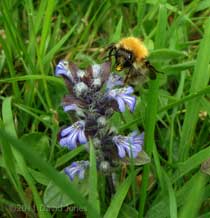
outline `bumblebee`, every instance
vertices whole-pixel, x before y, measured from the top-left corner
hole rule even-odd
[[[116,71],[121,71],[125,69],[129,69],[124,80],[125,83],[136,85],[137,84],[141,81],[145,81],[148,75],[151,80],[157,79],[156,78],[157,72],[158,72],[150,63],[146,58],[150,55],[149,54],[148,50],[140,39],[133,37],[129,37],[125,38],[122,38],[118,43],[110,45],[107,49],[109,51],[108,56],[108,57],[111,62],[112,56],[114,56],[115,60],[115,67]]]

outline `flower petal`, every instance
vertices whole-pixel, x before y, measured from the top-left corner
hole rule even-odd
[[[123,85],[123,81],[122,77],[118,76],[120,75],[115,74],[111,74],[109,77],[107,83],[106,81],[106,86],[107,90],[111,90],[112,88],[116,86],[120,86]]]
[[[72,133],[71,132],[74,130],[74,127],[72,126],[70,126],[62,130],[60,134],[62,138],[63,137],[67,135]]]
[[[73,179],[77,174],[79,179],[84,179],[85,171],[85,169],[89,166],[89,162],[87,161],[76,161],[78,162],[74,162],[69,166],[64,169],[65,174],[67,174],[72,182]]]
[[[59,144],[63,147],[68,147],[68,141],[67,137],[63,137],[65,138],[60,139]]]
[[[136,100],[135,96],[131,96],[129,95],[133,93],[133,88],[129,86],[130,87],[125,88],[121,88],[117,89],[108,90],[108,94],[107,92],[109,98],[113,98],[114,99],[118,102],[118,106],[121,112],[124,112],[125,110],[125,103],[129,108],[131,112],[133,112],[135,108]]]
[[[129,95],[133,93],[134,91],[134,89],[130,86],[129,85],[126,89],[125,94]]]
[[[55,74],[57,76],[62,75],[68,77],[71,81],[72,79],[72,77],[71,72],[69,68],[69,62],[64,60],[63,60],[59,62],[56,67]]]
[[[78,176],[80,180],[83,179],[84,179],[85,173],[85,169],[81,169],[78,173]]]
[[[139,135],[138,136],[136,131],[135,131],[130,134],[131,135],[125,136],[120,136],[122,135],[115,136],[113,137],[113,141],[117,147],[118,151],[118,156],[122,158],[125,157],[126,153],[127,153],[129,157],[137,158],[139,152],[142,150],[143,142],[143,134]]]
[[[120,112],[124,112],[125,110],[125,104],[123,100],[119,97],[116,97],[116,99],[118,103],[118,105]]]
[[[125,95],[123,98],[123,99],[128,106],[131,112],[133,112],[135,108],[136,99],[135,96],[131,96]]]
[[[122,146],[118,145],[117,144],[118,154],[120,158],[124,158],[125,156],[126,155],[125,150]]]
[[[68,148],[71,150],[75,148],[76,148],[76,144],[78,133],[78,132],[79,131],[75,130],[71,133],[73,134],[71,134],[67,137],[68,139]]]
[[[87,139],[85,135],[83,130],[80,130],[78,134],[78,140],[80,144],[86,144],[87,143]]]
[[[64,105],[63,107],[65,112],[72,110],[77,110],[78,108],[76,104],[72,104],[68,105]]]

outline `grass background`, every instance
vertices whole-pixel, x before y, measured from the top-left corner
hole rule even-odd
[[[1,196],[0,200],[2,217],[61,217],[86,217],[125,218],[129,217],[168,218],[205,218],[210,217],[209,159],[210,155],[210,121],[209,117],[210,111],[209,63],[210,57],[210,1],[156,0],[118,0],[66,1],[44,0],[1,0],[0,9],[0,130],[0,184]],[[63,111],[60,105],[61,99],[66,92],[63,81],[54,76],[54,69],[59,60],[64,58],[73,61],[82,67],[103,61],[103,49],[113,42],[130,35],[142,38],[150,51],[150,60],[154,66],[164,73],[157,80],[148,82],[145,87],[140,87],[140,94],[135,114],[126,113],[122,122],[118,121],[121,117],[117,113],[113,118],[113,125],[117,119],[117,128],[123,135],[138,127],[146,132],[145,141],[145,150],[151,158],[151,163],[138,168],[138,177],[139,183],[135,184],[135,172],[130,171],[127,178],[120,183],[111,201],[107,200],[102,176],[96,176],[94,148],[90,153],[91,166],[89,180],[83,187],[89,197],[84,197],[77,184],[73,184],[63,175],[58,172],[74,160],[88,158],[82,147],[70,152],[60,147],[57,141],[57,134],[60,126],[69,123],[69,119]],[[74,203],[82,211],[72,211],[44,208],[43,197],[45,190],[51,180],[54,185],[49,193],[55,194],[50,198],[54,199],[57,187],[59,193],[65,193],[67,199]]]

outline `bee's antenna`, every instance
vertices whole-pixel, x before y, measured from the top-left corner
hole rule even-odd
[[[105,47],[105,51],[112,50],[115,46],[115,44],[113,43],[111,44],[106,48]]]
[[[103,56],[103,60],[107,58],[109,58],[116,55],[113,54],[110,54],[108,55],[104,57]]]
[[[109,59],[110,63],[111,61],[111,57],[115,55],[115,54],[112,53],[117,50],[116,49],[114,42],[113,44],[112,44],[105,49],[105,51],[109,51],[108,55]]]

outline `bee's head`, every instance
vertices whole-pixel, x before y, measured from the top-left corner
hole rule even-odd
[[[118,71],[120,71],[125,68],[130,68],[132,65],[134,61],[134,57],[133,53],[129,51],[122,48],[118,48],[120,49],[116,49],[115,56],[115,69]]]
[[[108,47],[109,52],[108,56],[111,62],[111,57],[114,56],[115,58],[115,69],[118,71],[120,71],[124,69],[125,68],[130,68],[135,60],[135,58],[133,52],[130,51],[118,46],[117,44],[112,44],[112,45]]]

